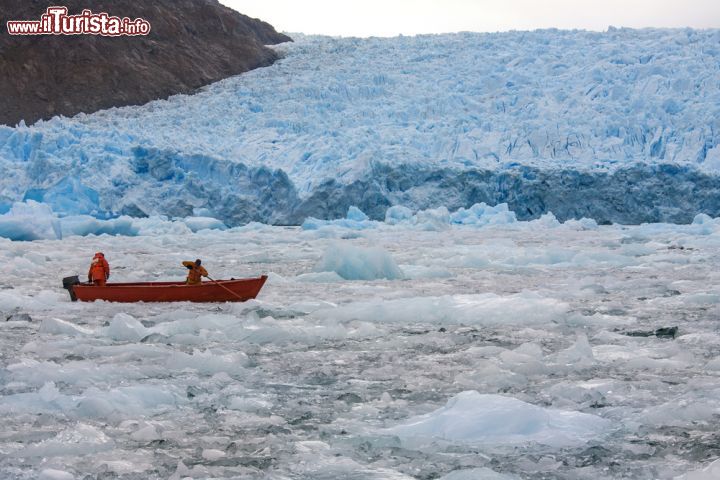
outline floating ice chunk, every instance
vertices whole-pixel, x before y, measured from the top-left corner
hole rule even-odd
[[[488,253],[480,251],[481,252],[473,252],[466,254],[460,254],[462,253],[455,254],[448,258],[438,258],[434,259],[434,263],[443,265],[448,267],[465,268],[475,268],[479,269],[486,268],[492,265],[491,261],[488,257]],[[499,249],[501,247],[496,247],[496,254]]]
[[[176,470],[169,478],[169,480],[179,480],[183,479],[187,477],[192,477],[192,473],[190,469],[186,466],[182,460],[179,460]]]
[[[693,225],[700,225],[715,224],[716,222],[713,218],[708,215],[704,213],[698,213],[694,218],[692,222]]]
[[[28,201],[23,203],[19,202],[14,203],[8,212],[0,216],[0,237],[4,237],[12,240],[29,241],[43,239],[58,239],[62,238],[62,232],[60,223],[58,219],[54,214],[49,206],[29,199]]]
[[[341,282],[345,279],[332,270],[331,272],[314,272],[302,274],[295,277],[295,280],[299,282],[320,283],[326,283]]]
[[[716,293],[708,292],[700,292],[692,294],[684,295],[681,298],[682,302],[687,305],[717,304],[720,304],[720,294]]]
[[[332,319],[328,319],[318,324],[310,323],[305,318],[276,320],[271,317],[266,317],[247,323],[242,328],[226,332],[225,337],[250,343],[261,344],[273,343],[278,344],[293,342],[307,343],[311,344],[320,340],[331,339],[343,339],[349,336],[356,337],[374,336],[378,334],[373,326],[360,322],[345,326]]]
[[[12,289],[0,289],[0,311],[7,312],[18,309],[28,310],[32,309],[41,310],[55,310],[61,306],[60,304],[66,304],[71,302],[66,293],[61,290],[43,290],[31,296],[18,294],[18,290]],[[27,275],[27,272],[21,272],[22,277]],[[32,271],[32,267],[27,270]]]
[[[155,425],[149,424],[139,429],[131,434],[130,437],[134,440],[140,442],[148,442],[162,438],[157,431]]]
[[[214,218],[211,211],[207,208],[203,207],[195,207],[197,208],[193,208],[193,216],[200,217],[210,217]]]
[[[207,314],[196,316],[189,314],[186,318],[182,318],[175,321],[161,323],[149,329],[150,332],[159,333],[165,335],[195,334],[202,330],[209,330],[226,331],[234,328],[242,322],[239,318],[232,315],[220,314]]]
[[[545,248],[543,249],[523,249],[519,252],[505,260],[505,264],[517,266],[542,265],[572,264],[578,253],[574,250],[554,248]]]
[[[515,349],[514,352],[521,354],[527,355],[533,358],[538,359],[543,359],[543,354],[542,347],[536,343],[528,342],[524,343]]]
[[[226,230],[227,226],[221,221],[217,219],[212,217],[207,217],[198,216],[194,217],[187,217],[181,221],[193,232],[197,232],[203,230]]]
[[[514,212],[509,211],[507,203],[502,203],[495,206],[489,206],[484,203],[477,203],[468,209],[462,208],[451,214],[451,222],[456,224],[482,226],[487,225],[493,225],[510,224],[518,221]]]
[[[324,226],[325,226],[329,223],[324,220],[318,219],[314,217],[307,217],[303,222],[300,227],[304,230],[317,230]]]
[[[501,296],[490,293],[485,294],[430,297],[415,297],[387,300],[378,300],[352,303],[338,307],[319,310],[315,315],[331,317],[339,321],[362,320],[380,323],[431,324],[500,325],[530,325],[561,322],[566,319],[569,309],[567,304],[555,299],[547,298],[528,291],[508,296]]]
[[[537,219],[529,222],[528,223],[534,226],[538,227],[551,228],[555,228],[561,225],[560,223],[552,212],[548,212]]]
[[[325,220],[321,220],[313,217],[309,217],[302,223],[301,228],[304,230],[319,230],[321,231],[329,227],[336,227],[354,230],[362,230],[372,228],[377,228],[378,222],[367,220],[359,221],[351,219]]]
[[[451,221],[449,210],[443,206],[438,208],[419,211],[414,217],[414,223],[418,229],[429,231],[441,231],[449,229]]]
[[[53,469],[45,469],[41,471],[38,480],[74,480],[75,477],[70,473],[65,471]]]
[[[574,230],[582,231],[589,230],[597,230],[599,227],[597,223],[594,219],[584,217],[578,220],[574,219],[566,220],[563,225]]]
[[[451,398],[446,405],[430,413],[414,417],[399,425],[383,430],[386,434],[399,436],[407,446],[424,445],[437,439],[455,443],[486,444],[498,446],[536,443],[558,448],[575,446],[592,440],[610,429],[611,425],[609,421],[596,416],[577,412],[555,410],[542,408],[511,397],[481,394],[476,391],[465,391]]]
[[[302,230],[322,230],[328,227],[336,227],[354,230],[361,230],[373,228],[377,228],[379,222],[369,220],[367,215],[355,206],[350,206],[345,219],[323,220],[311,217],[305,219],[301,226]],[[326,231],[325,234],[329,236]]]
[[[227,408],[233,410],[252,412],[270,412],[273,406],[272,402],[271,402],[257,398],[235,397],[229,398]]]
[[[57,457],[75,455],[87,455],[99,452],[110,450],[114,447],[114,442],[100,430],[93,426],[81,423],[77,423],[59,432],[55,437],[33,444],[29,445],[23,449],[13,453],[12,456],[19,457]],[[55,477],[58,478],[73,478],[71,477]]]
[[[247,355],[242,352],[236,352],[223,355],[216,355],[209,352],[202,352],[195,350],[192,355],[181,352],[174,352],[166,363],[169,368],[178,370],[189,369],[197,371],[197,372],[210,375],[223,372],[233,375],[242,373],[245,369],[244,368],[248,363]]]
[[[698,394],[693,392],[675,398],[662,404],[650,407],[641,413],[638,418],[642,423],[654,426],[666,425],[684,427],[701,422],[712,422],[720,413],[720,389],[714,388]]]
[[[526,344],[514,350],[506,350],[499,354],[499,358],[502,362],[502,366],[515,373],[526,375],[535,375],[547,373],[548,367],[543,359],[542,352]]]
[[[89,335],[93,333],[93,331],[60,319],[54,318],[48,318],[43,320],[38,331],[41,333],[76,336]]]
[[[356,206],[350,206],[345,219],[361,222],[365,221],[370,218]]]
[[[582,407],[601,406],[607,404],[606,394],[611,394],[615,384],[611,381],[596,380],[592,382],[580,383],[572,381],[566,381],[558,383],[548,389],[548,393],[552,399],[552,404],[559,407],[570,406],[574,408]]]
[[[0,312],[8,312],[28,306],[24,297],[13,293],[0,291]]]
[[[53,382],[48,382],[38,391],[38,395],[41,400],[46,403],[50,403],[58,399],[60,396],[59,390]]]
[[[501,368],[495,363],[491,361],[482,359],[474,362],[474,370],[470,372],[458,374],[454,379],[454,383],[465,388],[481,388],[485,391],[496,391],[494,392],[506,391],[510,388],[522,388],[528,384],[527,376]]]
[[[224,223],[212,217],[188,217],[180,220],[172,221],[164,217],[133,218],[125,216],[107,220],[99,219],[89,215],[72,215],[58,218],[49,205],[30,200],[23,203],[15,203],[8,212],[0,216],[0,237],[16,240],[60,239],[64,236],[82,236],[102,234],[132,236],[140,235],[183,234],[207,229],[218,230],[228,229]]]
[[[273,229],[274,226],[254,221],[242,226],[236,227],[228,230],[234,232],[239,232],[256,231],[269,230]]]
[[[710,360],[706,363],[705,368],[707,370],[716,371],[720,371],[720,356],[719,356]]]
[[[72,216],[66,217],[59,220],[63,237],[76,235],[76,236],[99,235],[103,234],[114,235],[134,236],[138,234],[138,229],[134,226],[133,221],[130,217],[125,216],[110,220],[99,220],[91,216],[85,215]]]
[[[716,480],[720,478],[720,459],[714,461],[705,467],[700,469],[689,472],[679,476],[676,476],[674,480]]]
[[[304,454],[308,454],[317,455],[322,454],[326,452],[331,452],[331,447],[326,443],[321,441],[313,440],[307,440],[305,441],[299,441],[295,443],[295,447],[298,452]]]
[[[335,242],[328,247],[314,270],[318,272],[335,272],[341,277],[347,280],[367,280],[386,279],[391,280],[404,278],[404,274],[397,265],[389,252],[377,247],[359,247],[344,243]]]
[[[578,334],[576,342],[570,348],[558,352],[556,359],[558,363],[578,368],[582,368],[587,367],[595,363],[593,352],[586,335],[583,333]]]
[[[74,404],[73,399],[60,393],[54,382],[48,381],[36,392],[19,393],[0,397],[0,412],[7,413],[39,413],[59,411],[68,411],[74,409]]]
[[[136,342],[148,335],[149,330],[143,326],[140,322],[128,314],[122,313],[118,313],[113,318],[105,331],[108,337],[112,338],[114,340],[123,341]]]
[[[141,455],[131,455],[129,459],[121,460],[115,460],[112,452],[108,452],[107,454],[100,454],[95,462],[95,468],[99,469],[102,471],[113,472],[119,476],[128,476],[133,473],[142,473],[147,471],[153,469],[153,464],[148,461],[143,461],[148,457],[144,457]],[[103,459],[103,455],[106,457]]]
[[[684,343],[690,346],[695,346],[704,345],[708,347],[715,347],[720,346],[720,334],[708,332],[701,333],[695,333],[683,334],[676,338],[678,343]]]
[[[512,475],[499,473],[487,468],[474,468],[470,469],[456,470],[441,477],[437,480],[520,480],[519,477]]]
[[[347,456],[341,454],[322,442],[303,441],[294,443],[299,457],[293,470],[292,478],[327,479],[397,480],[415,480],[415,478],[387,468],[380,468],[374,465],[370,468],[353,460]],[[290,477],[283,477],[276,480],[289,480]]]
[[[218,460],[226,456],[226,453],[220,450],[214,449],[204,449],[201,454],[202,458],[209,461],[213,461]]]
[[[412,212],[409,208],[400,205],[396,205],[391,207],[386,210],[385,219],[385,223],[392,225],[396,225],[400,223],[410,222],[413,216]]]
[[[400,268],[403,272],[406,278],[412,279],[429,278],[448,278],[454,275],[447,269],[443,267],[437,266],[409,265],[401,265]]]
[[[192,468],[188,468],[181,460],[174,474],[169,477],[168,476],[168,480],[184,480],[188,478],[203,479],[214,478],[215,476],[211,474],[209,470],[202,465],[196,465]]]
[[[193,232],[183,221],[169,221],[166,217],[158,216],[154,216],[146,218],[133,218],[133,224],[140,236],[179,235],[183,235],[191,233]]]
[[[281,275],[275,272],[271,271],[267,273],[268,278],[266,281],[266,285],[284,284],[288,284],[288,279]]]
[[[155,410],[164,410],[168,408],[174,408],[182,400],[166,387],[145,386],[139,385],[137,386],[115,388],[108,391],[102,391],[96,388],[92,387],[85,391],[82,396],[77,398],[75,413],[83,417],[92,418],[107,418],[113,416],[123,418],[140,415],[146,415]]]

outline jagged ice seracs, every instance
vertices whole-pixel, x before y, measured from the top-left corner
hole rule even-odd
[[[720,30],[645,30],[611,29],[605,32],[547,30],[485,34],[473,33],[368,39],[295,36],[296,42],[277,46],[283,58],[270,67],[259,69],[207,86],[194,95],[179,95],[142,105],[0,129],[0,213],[7,212],[15,201],[32,200],[49,205],[56,214],[111,218],[119,216],[214,217],[230,227],[252,222],[301,224],[305,218],[342,218],[350,205],[357,206],[374,220],[384,219],[389,206],[400,205],[416,211],[444,206],[453,211],[483,202],[494,205],[506,202],[519,219],[533,219],[551,211],[559,220],[591,218],[600,223],[689,222],[699,213],[719,216],[720,123]]]

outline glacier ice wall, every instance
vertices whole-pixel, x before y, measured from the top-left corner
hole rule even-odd
[[[545,31],[359,39],[298,36],[295,43],[277,47],[284,58],[276,64],[213,84],[193,96],[176,96],[164,101],[41,122],[32,126],[0,127],[0,214],[8,210],[14,201],[32,200],[49,204],[55,212],[108,218],[119,215],[215,216],[231,226],[253,221],[300,224],[305,217],[338,218],[355,204],[374,219],[383,219],[388,206],[401,204],[416,210],[444,205],[453,210],[480,202],[491,204],[507,202],[519,219],[535,218],[551,210],[560,219],[590,217],[602,222],[690,221],[699,212],[720,216],[720,30],[643,30],[611,29],[607,32]]]

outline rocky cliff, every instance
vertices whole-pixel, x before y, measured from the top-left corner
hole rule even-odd
[[[107,37],[92,35],[54,35],[12,36],[7,33],[7,20],[39,20],[49,4],[45,1],[29,0],[5,0],[0,5],[0,96],[2,103],[0,110],[0,123],[13,125],[22,120],[29,124],[58,115],[72,116],[80,112],[91,112],[116,106],[135,105],[181,93],[189,93],[212,82],[256,68],[272,64],[278,56],[266,46],[292,40],[287,36],[277,33],[271,25],[248,17],[221,5],[215,0],[69,0],[57,3],[68,7],[69,14],[79,14],[85,8],[95,13],[106,12],[117,17],[142,18],[150,22],[152,31],[146,36]]]

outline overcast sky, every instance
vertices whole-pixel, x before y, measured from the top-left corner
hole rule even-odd
[[[720,0],[219,0],[244,14],[270,22],[278,31],[347,36],[388,36],[465,31],[480,31],[485,32],[547,28],[606,30],[609,25],[638,28],[647,27],[671,27],[720,28]]]

